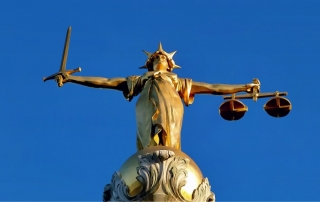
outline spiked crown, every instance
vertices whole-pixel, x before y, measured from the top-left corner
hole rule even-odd
[[[155,56],[161,54],[166,56],[169,67],[168,71],[172,71],[175,68],[181,68],[180,66],[176,65],[173,59],[174,54],[177,52],[178,51],[176,51],[169,53],[168,53],[163,50],[161,42],[159,44],[158,50],[156,52],[152,53],[148,52],[144,50],[143,51],[147,56],[148,58],[144,66],[143,66],[139,68],[144,68],[150,70],[148,71],[152,71],[153,69],[153,60]]]

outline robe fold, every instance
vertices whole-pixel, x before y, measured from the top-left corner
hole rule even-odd
[[[180,149],[180,140],[184,109],[182,102],[182,99],[186,106],[193,103],[194,95],[190,94],[192,83],[192,79],[182,79],[177,77],[177,75],[171,72],[162,71],[143,81],[140,76],[131,76],[127,78],[128,92],[123,95],[130,101],[136,95],[141,94],[136,104],[137,139],[137,148],[140,150],[150,146],[162,145]]]

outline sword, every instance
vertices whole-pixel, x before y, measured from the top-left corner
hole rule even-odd
[[[43,79],[44,83],[45,81],[55,79],[57,82],[59,87],[62,87],[63,85],[63,78],[67,77],[67,76],[72,74],[76,72],[80,72],[81,70],[81,68],[79,67],[75,69],[71,70],[66,70],[66,66],[68,54],[68,52],[70,41],[71,30],[71,26],[69,26],[67,32],[64,47],[60,68],[58,72],[47,77],[44,77]]]

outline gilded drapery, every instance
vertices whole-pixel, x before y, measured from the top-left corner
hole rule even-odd
[[[176,74],[167,71],[158,73],[144,81],[143,82],[140,76],[132,76],[127,78],[128,93],[124,95],[129,101],[136,95],[141,94],[136,104],[137,139],[137,144],[138,150],[151,146],[162,145],[169,146],[180,150],[180,134],[182,125],[184,108],[181,99],[187,105],[192,104],[194,97],[190,93],[192,83],[192,79],[179,79]]]

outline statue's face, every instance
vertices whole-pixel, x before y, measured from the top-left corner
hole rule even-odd
[[[166,56],[161,54],[158,54],[154,56],[153,59],[153,70],[156,71],[163,70],[167,70],[169,67],[167,60],[167,57]]]

